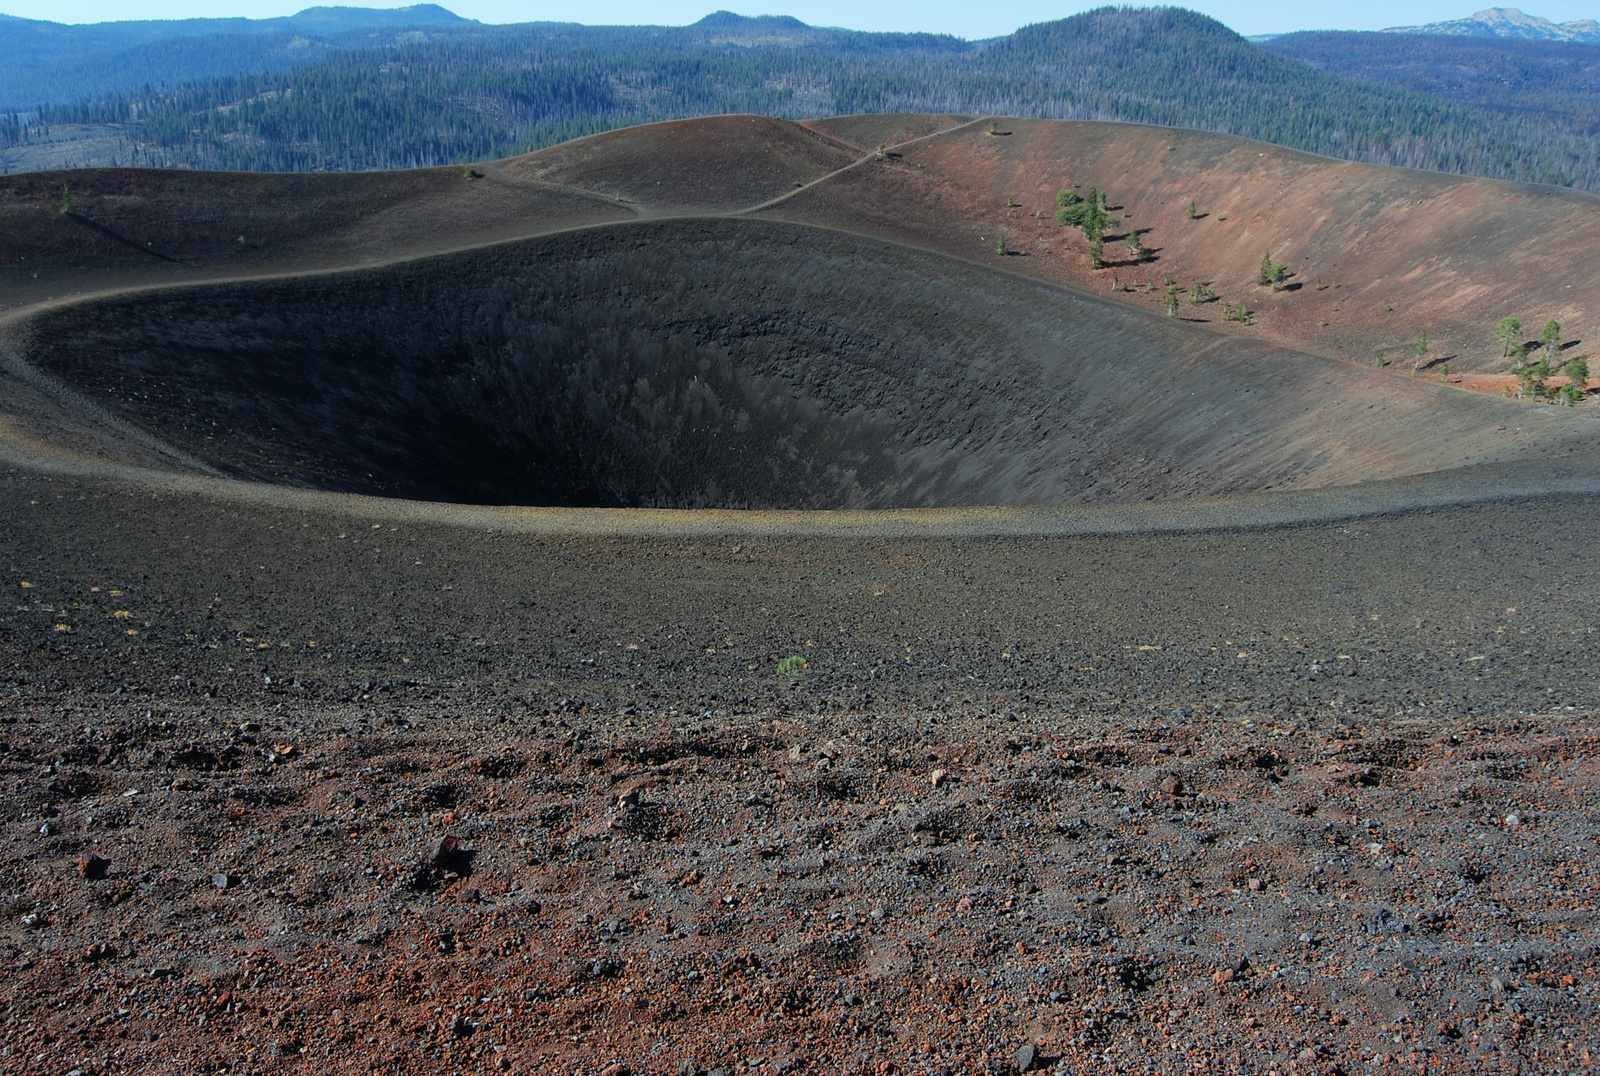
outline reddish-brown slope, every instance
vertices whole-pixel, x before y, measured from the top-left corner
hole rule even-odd
[[[983,121],[902,148],[899,156],[839,178],[844,190],[811,189],[772,212],[889,234],[1048,279],[1105,290],[1113,284],[1211,281],[1224,298],[1258,312],[1250,332],[1297,348],[1366,361],[1379,349],[1398,359],[1425,329],[1433,346],[1428,359],[1464,369],[1504,369],[1492,328],[1503,316],[1519,316],[1531,340],[1548,318],[1561,321],[1565,338],[1586,348],[1600,330],[1600,263],[1579,253],[1600,248],[1600,199],[1572,191],[1341,162],[1238,138],[1134,125],[1006,119],[993,136]],[[1128,214],[1107,244],[1108,269],[1091,273],[1081,233],[1054,225],[1055,192],[1070,184],[1109,191],[1111,205]],[[909,126],[902,117],[874,124],[854,117],[813,123],[825,132],[894,143],[893,133]],[[1252,282],[1264,253],[1292,269],[1291,288],[1277,294]],[[1135,226],[1158,259],[1134,266],[1128,260],[1120,237]],[[1001,227],[1028,257],[997,258],[993,249]],[[1220,321],[1218,305],[1184,309],[1185,316]],[[1185,216],[1192,200],[1201,218]]]
[[[624,129],[573,141],[504,163],[506,176],[576,186],[656,212],[722,212],[757,204],[814,181],[852,163],[860,154],[827,136],[792,123],[759,116],[721,116]]]

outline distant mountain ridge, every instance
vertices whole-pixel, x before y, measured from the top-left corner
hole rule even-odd
[[[1593,19],[1578,20],[1559,24],[1541,17],[1528,15],[1516,8],[1490,8],[1478,12],[1468,18],[1416,26],[1390,28],[1381,32],[1431,35],[1488,37],[1529,40],[1600,43],[1600,23]]]
[[[394,9],[313,6],[290,16],[265,19],[234,17],[68,24],[0,15],[0,111],[99,97],[127,91],[146,82],[159,86],[206,78],[285,69],[343,49],[388,43],[426,28],[468,28],[480,25],[434,3]]]
[[[1534,117],[1588,139],[1600,138],[1600,43],[1452,35],[1415,36],[1380,32],[1307,32],[1284,35],[1262,44],[1263,48],[1353,80],[1381,84],[1494,111],[1513,124]]]
[[[325,35],[290,33],[215,34],[150,42],[131,54],[143,67],[88,66],[100,89],[68,83],[68,96],[10,102],[0,93],[0,171],[111,164],[272,171],[356,170],[481,161],[633,124],[729,113],[750,113],[793,119],[871,113],[929,113],[1125,121],[1233,134],[1351,160],[1600,190],[1600,151],[1589,45],[1456,36],[1340,35],[1326,42],[1286,39],[1258,47],[1215,20],[1183,8],[1103,8],[979,42],[931,34],[871,33],[815,27],[781,16],[749,18],[719,11],[691,26],[590,26],[562,23],[385,26]],[[19,78],[0,45],[0,85],[42,94],[39,82]],[[1536,60],[1537,74],[1524,78],[1509,66]],[[1548,73],[1563,89],[1552,108]],[[1586,55],[1509,56],[1508,51]]]
[[[309,7],[289,16],[260,19],[241,17],[194,18],[171,20],[134,20],[79,24],[27,19],[0,14],[0,41],[8,45],[27,32],[41,33],[67,45],[130,44],[172,37],[224,34],[295,32],[338,33],[377,27],[467,25],[476,23],[435,4],[421,4],[403,8],[379,9],[332,6]]]

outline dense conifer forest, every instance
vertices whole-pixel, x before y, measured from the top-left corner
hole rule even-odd
[[[534,149],[573,137],[642,122],[725,112],[754,112],[794,118],[865,112],[921,111],[1134,121],[1231,133],[1352,160],[1600,189],[1600,149],[1578,113],[1593,85],[1574,81],[1566,117],[1489,101],[1487,95],[1447,90],[1421,76],[1381,73],[1443,40],[1470,51],[1471,39],[1402,38],[1385,59],[1378,42],[1366,47],[1368,59],[1338,60],[1310,34],[1257,46],[1210,18],[1179,9],[1105,8],[980,43],[940,36],[820,30],[786,18],[747,19],[720,13],[690,27],[457,26],[407,33],[379,46],[333,50],[294,67],[195,80],[40,108],[0,119],[0,147],[51,138],[64,128],[117,132],[126,164],[261,170],[334,170],[403,167],[479,160]]]
[[[1263,43],[1267,49],[1344,77],[1382,84],[1486,108],[1511,117],[1541,116],[1588,137],[1600,136],[1600,45],[1579,43],[1432,35],[1420,43],[1416,36],[1385,33],[1319,32],[1284,35]]]

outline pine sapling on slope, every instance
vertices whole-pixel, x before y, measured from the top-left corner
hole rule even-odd
[[[1515,317],[1506,317],[1497,324],[1494,330],[1494,335],[1503,341],[1503,351],[1502,358],[1510,358],[1513,347],[1522,334],[1522,323]]]
[[[1550,374],[1549,366],[1541,359],[1523,366],[1517,373],[1519,388],[1517,395],[1521,397],[1542,398],[1547,394],[1546,380]]]
[[[1586,355],[1580,355],[1567,362],[1563,368],[1564,373],[1583,391],[1587,392],[1587,383],[1590,376],[1590,371]]]
[[[1568,383],[1558,391],[1558,397],[1561,402],[1570,406],[1580,403],[1586,398],[1588,381],[1590,373],[1586,356],[1581,355],[1570,360],[1563,366],[1562,371],[1568,378]]]
[[[1413,376],[1419,371],[1430,349],[1426,330],[1423,330],[1413,347],[1413,357],[1412,372]]]

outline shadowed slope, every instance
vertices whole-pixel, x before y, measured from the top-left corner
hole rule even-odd
[[[233,474],[294,484],[465,502],[679,507],[870,508],[1122,500],[1348,483],[1510,457],[1520,450],[1494,423],[1519,414],[1517,405],[1442,391],[1418,392],[1363,369],[1226,337],[912,249],[777,222],[700,220],[620,225],[354,273],[166,290],[82,303],[38,316],[26,328],[30,360],[181,450]]]
[[[153,283],[358,264],[416,255],[549,230],[631,218],[633,211],[595,193],[534,182],[507,182],[490,165],[473,178],[462,167],[369,173],[291,174],[214,173],[137,169],[100,169],[0,177],[0,309],[73,294]],[[62,212],[64,187],[71,200],[71,212]]]

